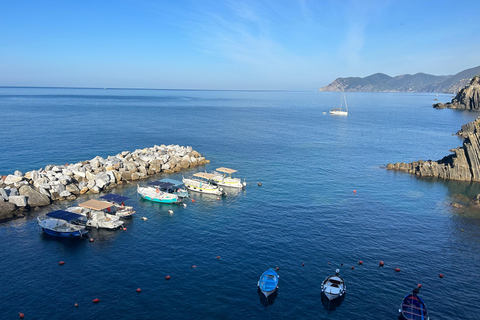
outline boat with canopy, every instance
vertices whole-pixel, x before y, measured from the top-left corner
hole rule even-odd
[[[214,174],[210,173],[203,172],[200,172],[193,174],[193,178],[183,178],[182,180],[185,184],[185,185],[188,190],[208,194],[212,194],[222,196],[226,194],[223,188],[219,188],[211,183],[211,181],[215,176]]]
[[[119,217],[125,218],[127,217],[131,217],[135,212],[132,206],[127,206],[125,205],[125,201],[129,199],[128,197],[120,195],[114,194],[109,194],[105,195],[100,197],[100,198],[114,205],[110,207],[110,211],[109,214],[113,214]]]
[[[61,210],[57,210],[46,214],[44,218],[37,217],[37,223],[42,229],[42,231],[49,235],[66,238],[80,238],[88,233],[85,226],[77,223],[72,223],[72,221],[80,221],[86,218],[81,215],[74,213],[66,211]]]
[[[76,213],[87,217],[86,226],[90,227],[111,229],[115,229],[120,227],[123,225],[123,221],[120,221],[119,217],[115,215],[106,213],[112,211],[113,204],[103,201],[92,199],[85,202],[79,204],[78,206],[74,207],[67,208],[67,211]]]
[[[230,187],[235,188],[245,188],[246,184],[245,180],[242,184],[242,182],[240,178],[238,178],[232,177],[232,174],[238,172],[238,171],[233,169],[222,167],[218,168],[217,168],[215,172],[212,173],[215,175],[212,179],[212,182],[217,185],[220,186]]]
[[[185,184],[181,181],[173,179],[165,178],[158,181],[153,181],[147,184],[150,186],[157,187],[158,187],[161,191],[169,193],[174,194],[181,198],[186,198],[190,196],[188,192],[185,187]]]

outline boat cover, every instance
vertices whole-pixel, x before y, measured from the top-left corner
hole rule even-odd
[[[193,174],[193,176],[198,177],[199,177],[207,179],[211,179],[215,177],[216,177],[216,175],[209,173],[203,172],[200,172]]]
[[[218,168],[215,170],[221,172],[225,173],[230,174],[237,172],[237,170],[227,168],[223,167],[219,168]]]
[[[118,203],[120,203],[125,201],[130,198],[123,196],[115,194],[109,194],[99,197],[106,200]]]
[[[47,214],[48,217],[69,221],[82,218],[84,217],[82,215],[71,212],[60,210],[56,210],[58,211],[54,211]]]
[[[79,204],[79,206],[99,211],[106,209],[113,206],[111,203],[109,203],[102,201],[92,199],[85,202]]]
[[[157,187],[160,187],[162,189],[167,189],[173,186],[173,184],[171,183],[159,181],[154,181],[147,184]]]
[[[161,179],[160,182],[165,182],[170,183],[176,187],[174,188],[178,188],[184,185],[185,184],[181,181],[173,179],[165,178],[163,179]]]

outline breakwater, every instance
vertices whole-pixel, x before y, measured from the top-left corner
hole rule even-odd
[[[139,180],[158,173],[174,173],[186,169],[209,163],[202,155],[190,147],[174,145],[155,145],[154,147],[139,149],[132,152],[124,151],[114,156],[108,156],[106,159],[96,155],[93,159],[72,164],[58,165],[48,165],[38,170],[29,171],[24,174],[19,171],[9,175],[3,175],[0,180],[0,221],[25,215],[32,208],[50,205],[53,201],[64,200],[73,200],[82,194],[97,193],[130,181]]]

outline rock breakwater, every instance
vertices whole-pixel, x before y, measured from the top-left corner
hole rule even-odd
[[[114,156],[109,156],[105,159],[99,156],[89,160],[73,164],[57,165],[48,165],[38,170],[30,171],[24,174],[17,170],[13,174],[1,176],[0,183],[0,221],[24,215],[32,208],[46,206],[57,200],[72,200],[83,194],[97,193],[130,181],[139,180],[158,173],[172,173],[209,163],[201,154],[189,147],[174,145],[157,145],[151,148],[139,149],[132,152],[124,151]]]

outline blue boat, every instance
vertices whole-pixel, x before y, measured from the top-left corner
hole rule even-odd
[[[86,229],[85,225],[73,224],[72,221],[84,221],[85,217],[79,214],[61,210],[48,213],[44,219],[37,217],[37,221],[38,225],[42,228],[42,231],[49,235],[66,238],[76,238],[81,237],[87,234],[88,232]]]
[[[427,311],[426,306],[423,300],[418,296],[419,288],[415,288],[412,293],[405,296],[402,302],[401,306],[399,310],[399,320],[427,320],[429,319]]]
[[[271,268],[270,269],[264,272],[261,276],[259,281],[258,282],[258,286],[262,293],[267,297],[273,293],[275,292],[278,287],[279,277],[277,273]]]

